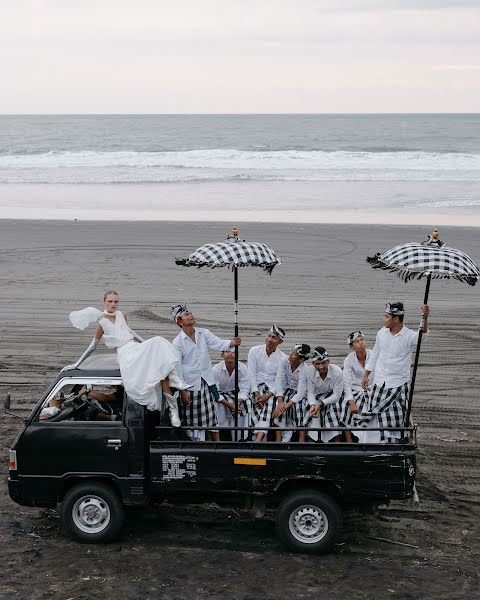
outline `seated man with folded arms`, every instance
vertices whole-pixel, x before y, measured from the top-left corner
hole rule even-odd
[[[335,428],[342,426],[342,419],[344,391],[344,381],[342,369],[336,365],[330,363],[329,355],[324,347],[319,346],[315,348],[311,356],[312,366],[307,367],[306,371],[307,387],[307,402],[311,419],[307,426],[314,428],[326,428],[330,430],[321,432],[321,441],[326,442],[342,442],[342,433]],[[314,431],[308,433],[313,440],[318,440],[318,432]]]
[[[293,434],[293,429],[285,429],[296,427],[305,427],[306,418],[306,386],[304,385],[304,391],[301,397],[297,394],[299,388],[299,384],[305,369],[305,364],[309,357],[310,353],[310,346],[306,344],[301,344],[297,343],[286,358],[283,359],[278,370],[275,383],[275,392],[277,399],[277,404],[273,414],[273,419],[274,425],[278,426],[282,431],[276,432],[276,442],[289,442]],[[305,432],[301,430],[299,441],[305,441]]]
[[[217,405],[217,414],[219,427],[235,427],[235,353],[229,350],[222,351],[222,360],[213,367],[214,380],[220,395],[219,405]],[[248,427],[248,416],[246,415],[244,403],[247,400],[249,392],[249,381],[247,368],[243,363],[239,362],[238,367],[238,407],[239,411],[238,418],[238,425],[242,427]],[[237,436],[235,431],[230,432],[232,440],[241,439],[247,436],[248,431],[240,430]]]
[[[285,337],[285,331],[274,323],[267,334],[265,344],[252,347],[248,354],[248,371],[251,391],[249,403],[250,426],[260,429],[271,426],[272,415],[275,408],[276,400],[274,393],[276,376],[281,362],[286,356],[279,348]],[[257,442],[262,442],[266,438],[267,430],[255,431]]]

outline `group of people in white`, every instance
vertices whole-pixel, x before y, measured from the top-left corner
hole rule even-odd
[[[350,349],[342,368],[332,362],[325,347],[319,346],[312,348],[306,343],[295,343],[287,355],[280,349],[286,337],[285,331],[275,323],[269,330],[264,343],[249,349],[247,365],[238,362],[238,400],[237,429],[231,431],[232,440],[250,437],[259,443],[265,441],[273,427],[276,442],[289,442],[295,434],[299,442],[307,441],[381,443],[398,441],[402,436],[409,389],[412,350],[416,345],[419,334],[403,325],[404,309],[401,301],[385,305],[384,326],[378,333],[373,349],[367,349],[365,337],[360,330],[352,332],[346,340]],[[235,427],[235,346],[241,346],[241,337],[223,340],[207,329],[196,327],[195,317],[185,305],[172,306],[172,318],[181,330],[171,343],[159,336],[144,340],[128,326],[128,315],[118,310],[119,294],[111,289],[104,296],[104,312],[91,307],[70,313],[70,320],[76,328],[85,329],[91,322],[97,322],[95,337],[75,364],[66,366],[64,370],[77,368],[95,350],[102,337],[107,347],[116,349],[124,388],[130,398],[152,410],[160,409],[165,398],[173,427],[184,425],[191,439],[220,441],[220,427]],[[222,360],[212,367],[209,350],[221,352]],[[424,331],[428,333],[429,305],[423,305]]]

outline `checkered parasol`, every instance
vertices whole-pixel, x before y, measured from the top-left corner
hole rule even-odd
[[[376,269],[382,269],[394,272],[406,282],[412,279],[416,279],[430,275],[432,279],[443,278],[453,278],[473,286],[480,280],[480,270],[470,257],[461,251],[451,247],[417,243],[406,243],[395,247],[383,253],[379,253],[373,257],[368,257],[367,261]]]
[[[214,243],[208,243],[198,248],[186,259],[176,259],[176,264],[184,266],[192,266],[201,267],[206,266],[212,268],[222,267],[226,266],[233,267],[255,266],[260,267],[270,273],[276,265],[281,264],[280,260],[273,250],[266,245],[261,243],[240,241],[235,238],[227,238],[224,242]]]

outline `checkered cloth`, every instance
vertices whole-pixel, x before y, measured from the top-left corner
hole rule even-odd
[[[379,428],[388,428],[392,427],[399,428],[403,427],[409,390],[409,383],[407,382],[397,387],[391,388],[386,388],[385,384],[381,385],[374,384],[367,409],[365,413],[353,416],[353,421],[361,427],[368,427],[368,424],[375,415],[378,419],[378,424]],[[401,431],[385,431],[382,429],[380,436],[381,441],[394,441],[401,437]]]
[[[320,427],[324,428],[335,429],[343,426],[342,416],[343,410],[344,396],[342,395],[338,402],[334,402],[323,407],[320,411]],[[326,394],[318,394],[316,397],[317,402],[328,398],[333,392],[330,392]]]
[[[210,427],[208,426],[217,427],[216,401],[211,392],[209,386],[202,378],[200,391],[188,391],[192,402],[188,405],[180,401],[180,409],[182,424],[189,426]]]
[[[262,405],[258,404],[252,392],[250,395],[248,405],[249,405],[248,412],[251,427],[271,427],[272,414],[276,405],[276,397],[272,396]],[[258,384],[258,390],[261,395],[266,395],[270,390],[268,386],[264,383]]]
[[[281,264],[280,260],[273,250],[266,245],[261,243],[238,241],[233,239],[222,242],[206,244],[198,248],[186,259],[175,259],[176,264],[184,266],[194,266],[199,267],[206,266],[212,268],[227,266],[258,266],[271,273],[273,269],[277,264]]]
[[[353,400],[357,406],[359,410],[359,415],[368,410],[369,400],[369,392],[362,390],[354,390],[352,392]],[[356,427],[359,425],[354,419],[354,414],[351,412],[350,407],[347,401],[344,401],[343,408],[342,419],[344,426],[349,427],[349,426]]]
[[[440,247],[418,243],[407,243],[395,247],[383,253],[379,253],[366,259],[375,269],[382,269],[394,272],[406,282],[412,279],[417,279],[431,274],[432,278],[453,278],[473,286],[480,280],[480,270],[469,256],[457,249],[445,246]]]
[[[306,395],[302,400],[296,403],[284,413],[278,417],[274,419],[274,424],[279,426],[280,428],[284,428],[288,426],[299,427],[306,427],[307,414]],[[298,391],[288,387],[283,394],[284,402],[286,404],[294,397],[297,392]]]

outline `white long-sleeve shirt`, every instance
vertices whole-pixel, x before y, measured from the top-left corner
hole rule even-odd
[[[252,393],[258,390],[258,385],[264,383],[268,386],[270,391],[274,394],[276,376],[282,359],[287,357],[284,353],[277,348],[269,357],[267,354],[265,344],[257,346],[251,348],[248,354],[248,371],[250,382],[250,389]]]
[[[214,376],[211,362],[208,350],[210,348],[221,352],[230,349],[230,340],[223,340],[214,335],[207,329],[199,328],[195,328],[195,343],[182,330],[172,342],[179,355],[179,362],[177,366],[177,370],[180,376],[190,388],[191,391],[197,391],[201,389],[201,380],[204,379],[208,385],[214,385]]]
[[[275,389],[274,394],[277,396],[283,396],[286,390],[289,389],[297,390],[298,388],[301,375],[305,367],[305,363],[300,363],[293,373],[292,368],[287,355],[280,363],[275,380]]]
[[[319,394],[327,394],[332,392],[328,398],[322,399],[323,405],[329,405],[339,401],[342,396],[344,389],[344,381],[342,369],[338,366],[333,364],[329,364],[326,378],[324,380],[312,365],[306,368],[307,392],[307,401],[310,406],[317,403],[316,396]]]
[[[366,364],[365,369],[371,372],[375,371],[373,380],[369,379],[369,383],[373,383],[379,385],[385,384],[386,388],[394,388],[402,385],[410,380],[410,374],[412,350],[416,345],[418,340],[418,333],[404,326],[397,334],[392,335],[389,329],[384,327],[377,333],[375,345]],[[425,339],[427,334],[423,334]]]
[[[230,375],[224,361],[222,361],[213,366],[214,381],[221,396],[223,392],[232,392],[235,388],[235,371],[234,369]],[[247,400],[250,388],[247,368],[243,363],[239,363],[238,368],[238,375],[239,399]]]
[[[358,359],[355,351],[351,351],[346,357],[344,361],[343,373],[344,377],[344,393],[347,400],[353,400],[353,392],[361,392],[363,389],[361,384],[365,369],[361,364]],[[366,349],[366,365],[371,354],[371,349]],[[373,372],[369,381],[373,382],[374,376],[374,372]]]

